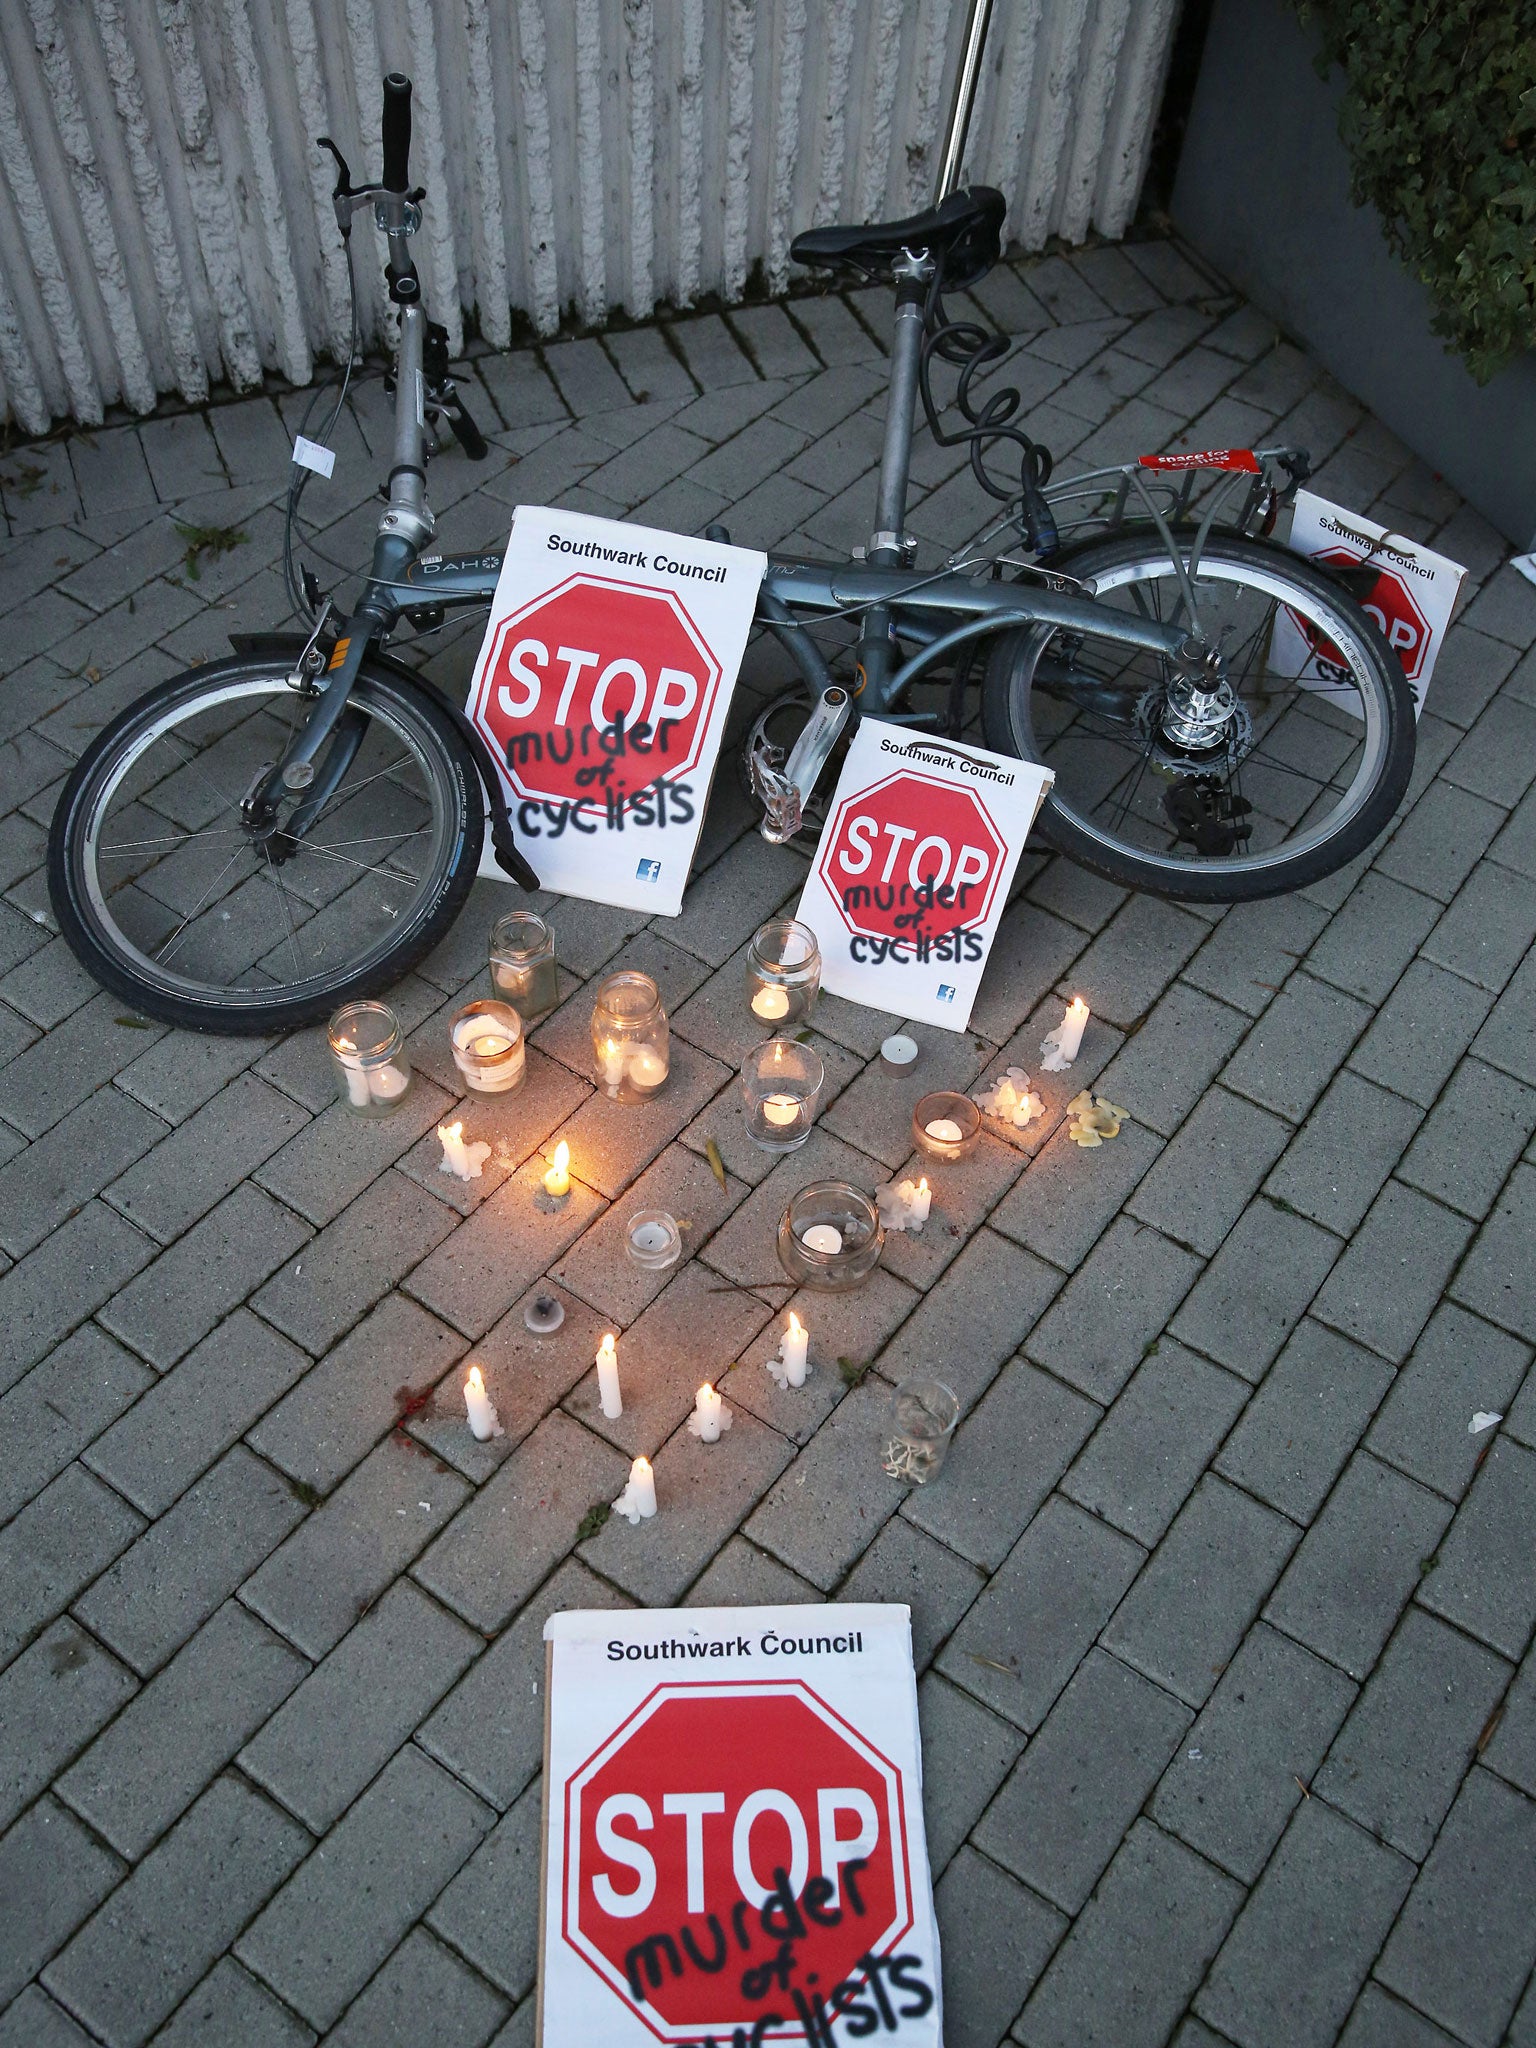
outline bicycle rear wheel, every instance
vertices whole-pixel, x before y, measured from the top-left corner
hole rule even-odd
[[[1123,884],[1169,897],[1216,902],[1251,900],[1302,887],[1345,864],[1380,836],[1401,800],[1412,772],[1415,736],[1412,697],[1399,664],[1375,624],[1333,579],[1277,543],[1208,535],[1192,577],[1196,617],[1167,545],[1154,529],[1085,544],[1054,559],[1052,566],[1083,581],[1106,606],[1197,629],[1221,652],[1232,693],[1232,716],[1201,745],[1169,738],[1167,666],[1160,657],[1113,642],[1035,626],[998,636],[983,681],[983,724],[990,747],[1043,762],[1056,776],[1039,818],[1042,837],[1071,858]],[[1193,540],[1176,535],[1186,569]]]
[[[94,741],[65,785],[49,830],[49,887],[60,930],[93,976],[140,1011],[172,1024],[223,1034],[262,1033],[320,1020],[346,998],[383,991],[446,932],[473,883],[484,835],[483,798],[475,766],[455,726],[423,686],[380,665],[365,664],[335,733],[318,759],[315,792],[336,781],[304,832],[290,832],[307,792],[287,798],[269,829],[257,831],[242,818],[241,801],[282,754],[313,699],[290,687],[285,660],[238,657],[179,675],[135,702]]]

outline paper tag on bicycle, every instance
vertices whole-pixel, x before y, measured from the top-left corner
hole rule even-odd
[[[323,478],[329,479],[333,476],[336,458],[335,451],[323,445],[312,441],[301,435],[296,435],[292,459],[295,465],[317,473]]]
[[[1403,536],[1302,489],[1297,493],[1290,545],[1294,551],[1331,568],[1344,569],[1367,562],[1379,571],[1373,583],[1362,574],[1350,591],[1380,629],[1400,661],[1413,696],[1415,719],[1422,710],[1435,662],[1446,633],[1465,568]],[[1360,697],[1348,678],[1339,649],[1298,612],[1282,606],[1271,633],[1269,669],[1333,701],[1358,718]]]
[[[516,511],[467,708],[499,768],[520,848],[549,890],[650,913],[678,915],[766,560],[762,553],[546,507],[520,506]],[[487,841],[480,872],[501,878]]]
[[[822,985],[832,992],[873,1008],[956,1031],[964,1031],[1030,827],[1053,777],[1050,771],[1012,758],[937,739],[866,717],[848,750],[825,828],[795,915],[817,933],[823,959]]]

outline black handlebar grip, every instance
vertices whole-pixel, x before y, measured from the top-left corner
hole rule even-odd
[[[445,408],[450,426],[466,456],[476,461],[485,459],[489,451],[484,436],[456,394],[451,404]]]
[[[411,81],[401,73],[389,73],[383,78],[383,163],[382,184],[391,192],[403,193],[409,188],[409,161],[411,138]]]

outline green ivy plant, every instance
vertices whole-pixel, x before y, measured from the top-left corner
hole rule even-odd
[[[1377,207],[1390,246],[1428,289],[1436,306],[1432,324],[1483,383],[1515,355],[1536,345],[1536,0],[1297,0],[1298,12],[1321,33],[1320,72],[1338,63],[1347,79],[1339,128],[1352,162],[1352,197]]]

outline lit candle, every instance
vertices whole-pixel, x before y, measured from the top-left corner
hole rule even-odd
[[[599,1057],[602,1084],[607,1087],[617,1088],[621,1085],[624,1077],[627,1050],[621,1041],[604,1040],[599,1049]]]
[[[806,1377],[808,1353],[808,1332],[795,1313],[791,1310],[786,1329],[781,1340],[780,1355],[788,1385],[794,1387],[803,1386]]]
[[[403,1095],[409,1084],[409,1076],[393,1065],[387,1063],[369,1070],[366,1076],[367,1087],[373,1099],[380,1102],[394,1101]]]
[[[598,1375],[601,1412],[608,1419],[618,1419],[623,1411],[617,1361],[615,1336],[611,1333],[604,1333],[595,1361]]]
[[[1048,1033],[1041,1046],[1043,1067],[1048,1071],[1061,1071],[1070,1065],[1079,1052],[1084,1031],[1090,1016],[1089,1007],[1081,997],[1074,997],[1060,1024]]]
[[[788,1014],[790,1003],[788,993],[780,988],[764,986],[753,997],[751,1006],[755,1015],[765,1022],[781,1020]]]
[[[455,1123],[438,1127],[437,1134],[443,1147],[444,1157],[440,1169],[466,1180],[471,1176],[465,1147],[462,1137],[462,1122]]]
[[[932,1197],[926,1177],[922,1177],[916,1189],[908,1198],[911,1221],[918,1226],[924,1224],[929,1218]]]
[[[479,1366],[471,1366],[464,1390],[467,1418],[475,1440],[483,1442],[503,1433],[496,1410],[485,1389]]]
[[[543,1176],[544,1193],[556,1198],[564,1197],[570,1193],[569,1164],[569,1144],[562,1139],[556,1146],[552,1163]]]
[[[697,1390],[694,1415],[690,1426],[701,1442],[712,1443],[719,1440],[722,1427],[722,1396],[707,1382]]]
[[[643,1455],[634,1459],[628,1481],[618,1500],[613,1503],[614,1511],[625,1516],[634,1526],[640,1519],[653,1517],[657,1511],[654,1477],[650,1463]]]
[[[929,1121],[925,1126],[926,1135],[940,1143],[953,1144],[959,1143],[964,1135],[960,1124],[953,1119],[940,1117]]]
[[[785,1094],[774,1094],[764,1098],[761,1107],[765,1123],[780,1128],[786,1128],[798,1121],[802,1113],[802,1105],[798,1098]]]
[[[365,1108],[371,1098],[367,1073],[359,1069],[348,1066],[343,1068],[349,1103],[354,1107]],[[342,1038],[335,1041],[339,1052],[350,1054],[356,1051],[353,1041]]]
[[[809,1250],[828,1255],[840,1253],[843,1247],[843,1235],[837,1227],[828,1223],[819,1223],[808,1226],[801,1234],[801,1242]]]
[[[667,1057],[653,1046],[641,1045],[628,1055],[627,1070],[630,1084],[637,1092],[646,1093],[655,1092],[665,1082],[669,1069]]]

